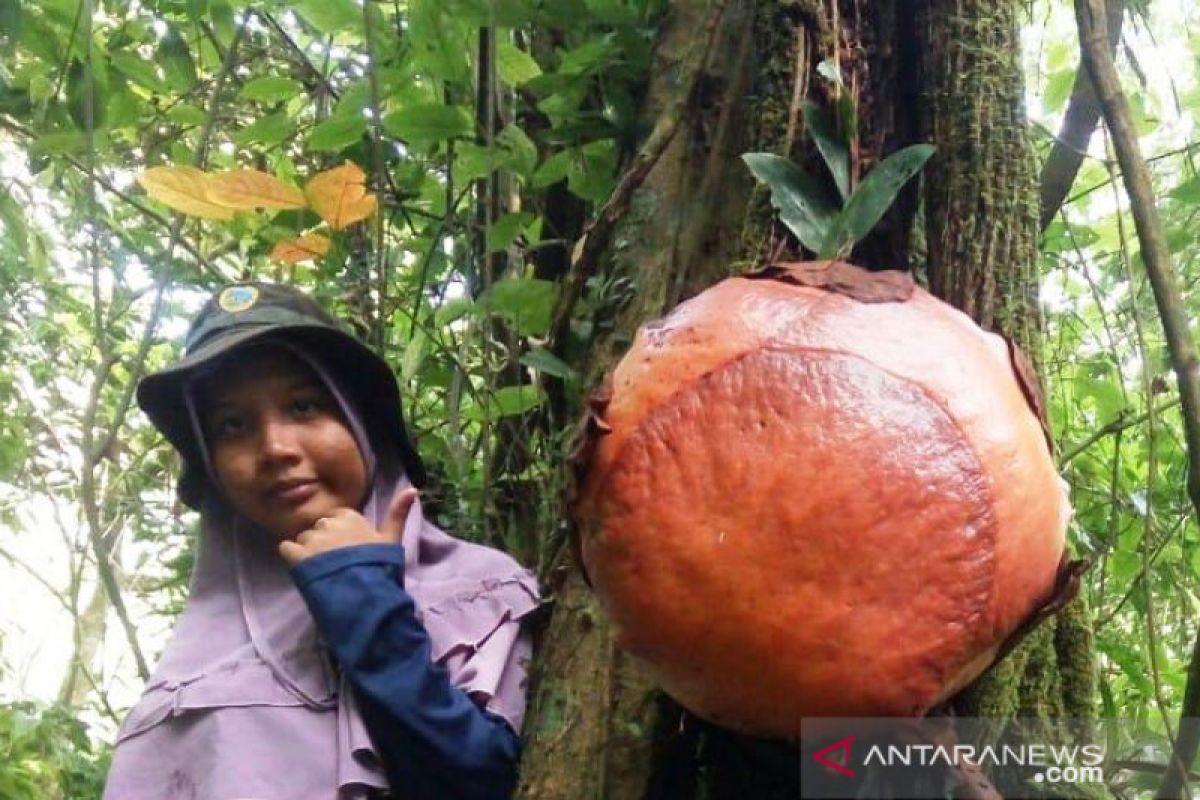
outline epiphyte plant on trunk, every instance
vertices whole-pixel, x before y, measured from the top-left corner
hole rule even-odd
[[[849,142],[855,127],[852,105],[840,103],[838,120],[811,100],[801,106],[810,135],[830,172],[838,197],[832,197],[823,182],[786,158],[770,153],[745,153],[742,158],[755,176],[770,188],[772,204],[783,222],[795,235],[802,245],[822,260],[840,260],[879,222],[905,184],[920,171],[936,149],[930,144],[913,144],[887,156],[856,185],[853,180]]]

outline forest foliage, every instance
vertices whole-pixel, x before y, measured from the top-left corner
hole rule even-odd
[[[665,0],[260,0],[0,0],[0,298],[0,586],[19,583],[57,606],[69,654],[56,694],[34,698],[22,686],[24,642],[41,624],[0,605],[0,733],[0,798],[95,797],[116,722],[135,694],[186,591],[193,517],[173,498],[175,458],[131,401],[137,378],[176,357],[186,321],[213,286],[248,277],[296,282],[332,306],[396,368],[413,430],[435,478],[430,497],[444,526],[543,566],[559,543],[565,424],[577,410],[583,350],[637,289],[637,274],[608,267],[591,279],[565,330],[553,331],[560,278],[586,215],[606,200],[649,126],[638,109]],[[1077,511],[1070,533],[1078,554],[1094,562],[1084,587],[1095,621],[1103,713],[1160,727],[1178,714],[1200,607],[1200,531],[1189,505],[1177,392],[1111,150],[1100,131],[1065,203],[1042,237],[1044,366],[1053,430]],[[1130,4],[1119,59],[1190,308],[1198,306],[1200,190],[1195,129],[1200,118],[1200,9],[1159,0]],[[1041,0],[1030,5],[1025,32],[1031,130],[1043,156],[1049,151],[1079,65],[1070,4]],[[202,182],[252,168],[299,193],[234,211],[199,192],[202,216],[179,214],[146,189],[147,175]],[[361,213],[331,217],[308,189],[331,173],[357,187]]]

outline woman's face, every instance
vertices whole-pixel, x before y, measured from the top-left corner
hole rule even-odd
[[[283,539],[293,538],[338,508],[357,508],[366,494],[367,476],[363,457],[335,400],[311,369],[287,350],[265,346],[239,351],[222,362],[216,376],[210,380],[201,400],[202,421],[215,473],[228,500],[238,512]]]

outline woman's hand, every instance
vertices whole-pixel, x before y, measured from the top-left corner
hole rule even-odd
[[[364,544],[400,544],[405,521],[413,502],[418,496],[417,490],[410,488],[400,491],[392,502],[378,531],[359,511],[348,508],[341,508],[318,520],[313,527],[298,534],[295,539],[280,542],[279,553],[291,567],[308,558],[329,551]]]

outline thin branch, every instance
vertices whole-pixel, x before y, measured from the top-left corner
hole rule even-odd
[[[1166,772],[1166,765],[1147,761],[1118,759],[1106,763],[1110,770],[1127,770],[1152,774],[1162,774]],[[1200,779],[1200,774],[1191,771],[1188,776],[1194,779]]]
[[[1187,517],[1183,517],[1174,524],[1170,530],[1156,544],[1149,560],[1140,566],[1138,574],[1133,577],[1127,590],[1112,610],[1094,623],[1094,630],[1099,631],[1111,622],[1139,589],[1150,574],[1154,564],[1170,542],[1172,537],[1182,526]]]
[[[378,193],[383,193],[385,181],[385,166],[380,127],[381,117],[381,98],[378,77],[378,66],[374,32],[371,20],[372,4],[366,1],[363,5],[363,19],[365,48],[368,59],[367,74],[370,93],[370,115],[368,125],[372,156],[373,190]],[[381,353],[385,343],[387,326],[383,311],[387,306],[388,279],[384,246],[384,213],[376,213],[373,222],[373,245],[377,286],[377,296],[374,332],[376,339],[375,345]]]
[[[286,46],[299,60],[301,65],[319,84],[319,88],[335,101],[339,98],[339,94],[323,73],[322,71],[312,64],[307,55],[275,19],[269,13],[255,8],[252,12],[260,18],[280,36]],[[330,49],[326,47],[325,51],[327,55]],[[364,3],[364,7],[369,4]]]
[[[1064,466],[1073,459],[1105,437],[1119,433],[1125,430],[1145,423],[1150,418],[1150,410],[1132,417],[1130,409],[1124,409],[1112,420],[1094,431],[1085,438],[1062,454],[1059,460],[1060,467]],[[1160,414],[1173,408],[1180,404],[1180,399],[1176,398],[1154,408],[1154,414]]]
[[[1200,142],[1191,142],[1180,147],[1154,155],[1145,159],[1147,164],[1151,164],[1180,155],[1190,156],[1193,151],[1200,148]],[[1105,178],[1104,180],[1069,197],[1062,205],[1070,205],[1083,198],[1110,185],[1115,178]],[[1121,177],[1121,173],[1117,173],[1115,177]]]
[[[1141,153],[1128,102],[1123,92],[1112,56],[1107,47],[1107,25],[1102,0],[1074,0],[1083,58],[1102,104],[1104,118],[1112,136],[1134,219],[1141,251],[1164,330],[1168,349],[1178,380],[1188,455],[1188,493],[1194,509],[1200,510],[1200,362],[1188,325],[1188,316],[1174,270],[1162,223],[1157,211],[1149,171]],[[1185,692],[1178,737],[1168,772],[1157,795],[1163,797],[1180,797],[1185,790],[1187,770],[1193,761],[1200,741],[1200,635],[1194,644]]]
[[[1119,259],[1130,290],[1130,315],[1133,322],[1136,342],[1141,364],[1142,389],[1147,407],[1146,429],[1147,455],[1146,490],[1146,507],[1143,517],[1144,524],[1140,551],[1144,576],[1142,583],[1148,654],[1155,703],[1161,716],[1168,740],[1173,750],[1177,748],[1177,739],[1169,718],[1163,687],[1158,655],[1158,635],[1155,606],[1150,572],[1156,553],[1152,552],[1156,517],[1153,496],[1158,477],[1158,449],[1157,445],[1158,415],[1153,402],[1154,386],[1150,354],[1146,339],[1144,322],[1139,303],[1139,291],[1128,255],[1129,250],[1118,188],[1114,178],[1112,186],[1117,209],[1116,217],[1119,240]],[[1106,166],[1111,178],[1115,168],[1110,161]],[[1169,533],[1163,540],[1169,540]]]
[[[103,387],[117,359],[111,354],[105,356],[97,368],[84,417],[82,449],[85,461],[81,477],[81,500],[90,533],[89,537],[101,581],[124,631],[134,657],[139,675],[144,681],[149,679],[149,667],[139,644],[135,627],[131,621],[111,559],[112,552],[106,545],[106,535],[101,522],[95,471],[106,453],[112,448],[131,406],[136,383],[142,373],[165,303],[166,289],[170,283],[170,265],[175,245],[181,241],[183,215],[176,215],[171,225],[171,234],[166,249],[165,262],[155,281],[155,300],[130,369],[130,379],[127,383],[106,431],[98,446],[95,441],[99,401]],[[246,20],[244,16],[229,47],[220,73],[215,80],[209,100],[206,119],[194,165],[202,168],[206,162],[222,90],[236,63],[238,46],[246,29]]]
[[[1081,64],[1075,78],[1069,102],[1053,147],[1043,167],[1040,182],[1041,230],[1045,229],[1056,216],[1072,186],[1088,150],[1089,143],[1102,113],[1102,109],[1085,66]],[[1124,0],[1107,0],[1106,9],[1107,16],[1109,52],[1113,51],[1119,41],[1124,14]]]
[[[60,590],[43,577],[38,571],[4,548],[0,546],[0,557],[12,565],[20,569],[32,578],[50,593],[63,607],[69,613],[73,613],[72,607],[69,601]]]
[[[159,225],[170,230],[173,224],[169,219],[120,189],[100,171],[91,169],[88,165],[69,155],[63,155],[64,160],[89,180],[93,180],[103,189]],[[0,127],[30,140],[37,139],[37,133],[13,121],[0,116]],[[201,267],[215,274],[219,274],[197,248],[185,241],[177,243],[192,256]]]

